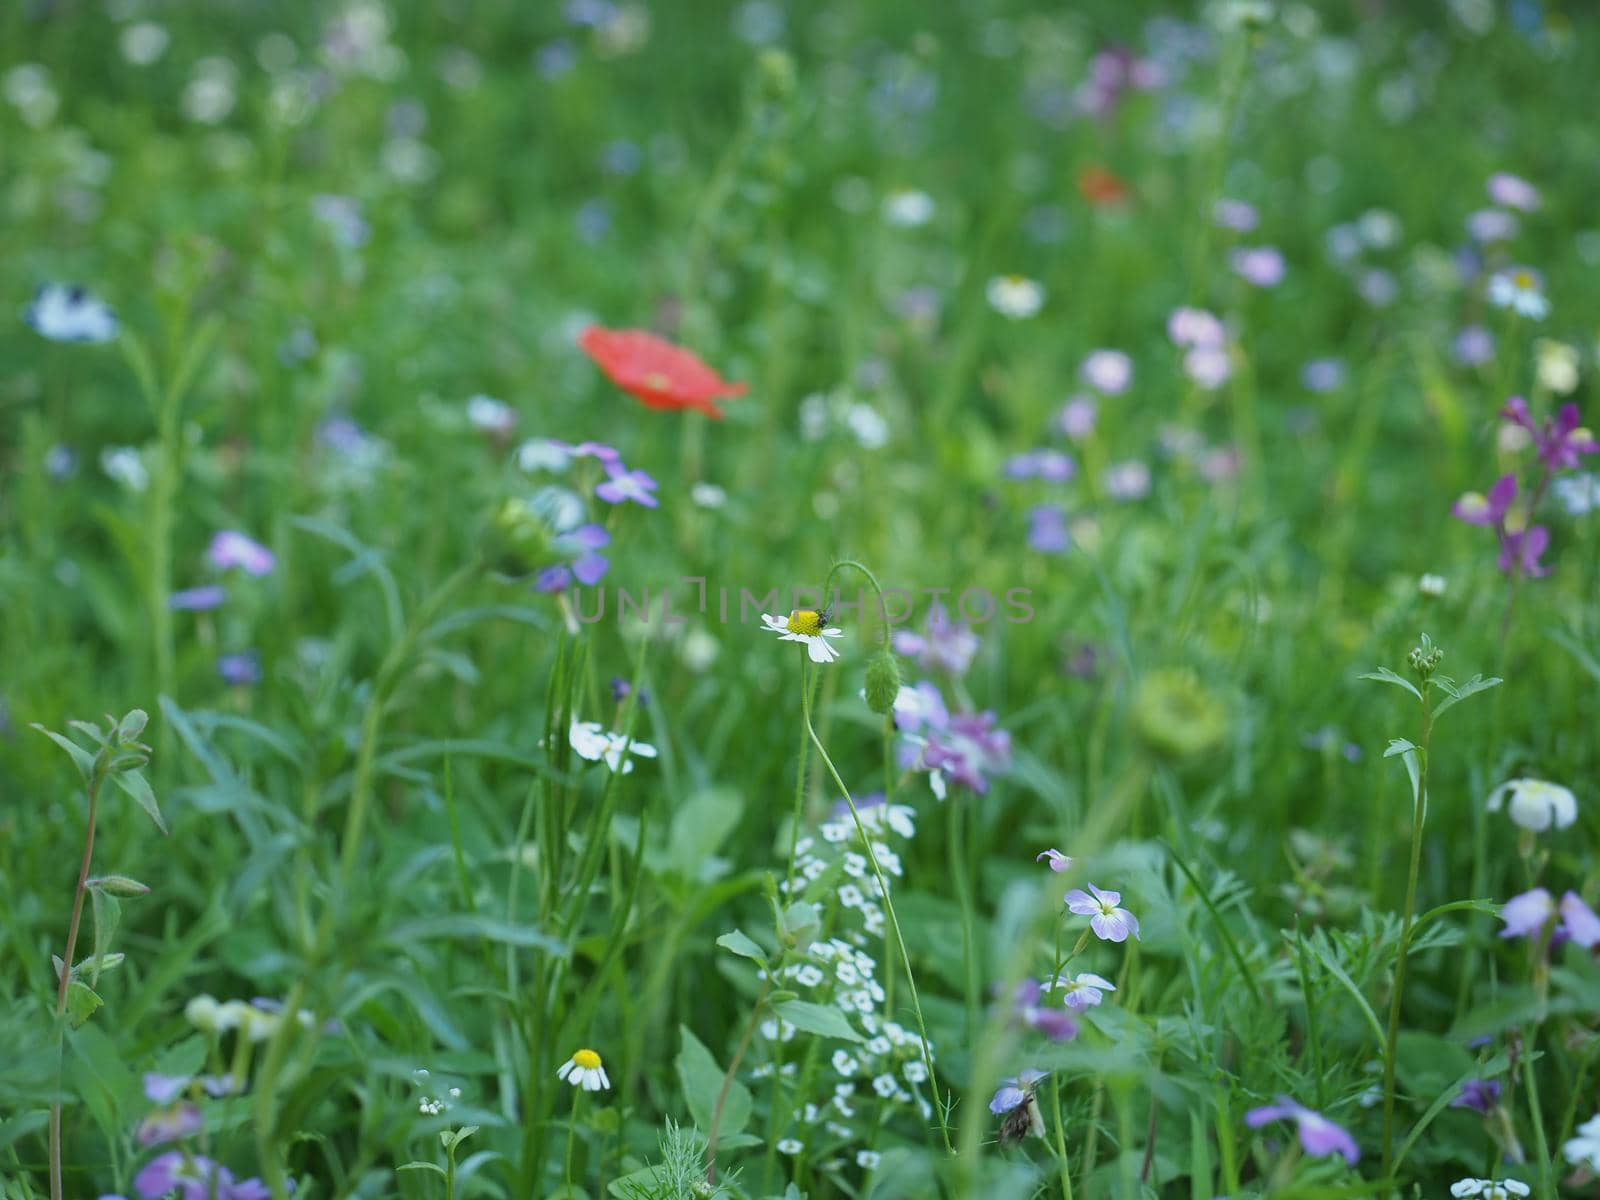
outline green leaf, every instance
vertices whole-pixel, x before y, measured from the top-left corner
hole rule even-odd
[[[415,1160],[407,1163],[402,1164],[395,1168],[397,1172],[404,1171],[431,1171],[442,1177],[448,1177],[445,1169],[434,1163],[419,1160]]]
[[[106,963],[110,941],[120,919],[120,904],[114,896],[99,889],[90,891],[91,903],[91,917],[93,929],[92,963],[90,981],[91,986],[97,984],[99,971]],[[119,954],[116,961],[122,961]]]
[[[541,949],[553,954],[565,955],[568,949],[563,942],[532,927],[472,913],[446,913],[430,917],[421,918],[392,927],[383,935],[386,942],[405,945],[414,941],[435,938],[477,938],[506,945]]]
[[[1354,999],[1373,1032],[1380,1051],[1386,1047],[1387,1041],[1384,1029],[1370,1003],[1345,970],[1316,941],[1306,941],[1306,945],[1317,957],[1324,967],[1350,994]]]
[[[1435,719],[1454,705],[1471,696],[1499,685],[1503,681],[1497,677],[1486,678],[1480,675],[1475,675],[1465,684],[1453,687],[1449,696],[1433,710]]]
[[[74,1028],[81,1027],[103,1003],[102,998],[87,984],[75,980],[69,984],[67,996],[67,1016]]]
[[[86,880],[85,886],[92,891],[105,893],[110,896],[125,897],[139,897],[149,893],[150,888],[138,880],[122,875],[107,875]]]
[[[1374,671],[1361,674],[1358,678],[1382,682],[1401,687],[1410,693],[1421,703],[1422,697],[1420,691],[1411,683],[1388,668],[1379,668]]]
[[[725,1074],[710,1052],[686,1026],[680,1026],[682,1047],[675,1061],[675,1067],[691,1113],[697,1126],[707,1132],[711,1129],[719,1097],[722,1092]],[[753,1098],[747,1088],[734,1077],[729,1086],[718,1126],[719,1136],[741,1133],[750,1119]]]
[[[732,953],[755,961],[765,966],[766,961],[764,952],[760,946],[737,928],[717,938],[717,944]]]
[[[63,735],[35,723],[31,727],[48,737],[69,754],[77,767],[83,780],[88,783],[95,770],[95,756]]]
[[[444,1130],[440,1132],[441,1145],[447,1150],[458,1146],[478,1131],[480,1127],[476,1125],[468,1125],[455,1130]]]
[[[709,788],[694,795],[674,813],[667,848],[667,866],[689,880],[699,880],[707,877],[709,862],[738,823],[745,805],[739,793],[725,788]]]
[[[864,1041],[863,1037],[853,1028],[840,1010],[836,1008],[799,1000],[790,1000],[775,1006],[775,1013],[802,1031],[845,1041],[859,1043]]]
[[[160,813],[153,791],[141,772],[137,771],[127,771],[115,774],[111,777],[120,790],[135,800],[164,835],[169,831]]]

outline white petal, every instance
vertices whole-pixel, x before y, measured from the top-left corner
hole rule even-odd
[[[631,753],[648,758],[653,758],[657,756],[658,752],[654,746],[646,743],[636,741],[631,744]]]
[[[609,1078],[603,1067],[597,1068],[597,1070],[601,1087],[609,1089],[611,1085]]]
[[[830,663],[838,656],[838,652],[820,637],[811,637],[805,639],[811,661],[815,663]]]

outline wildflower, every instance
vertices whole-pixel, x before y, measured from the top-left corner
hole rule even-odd
[[[588,326],[579,337],[579,345],[613,382],[652,408],[673,410],[694,409],[719,420],[724,414],[714,401],[741,396],[747,391],[747,384],[729,382],[689,351],[642,330],[609,330],[599,326]]]
[[[803,643],[812,662],[821,664],[833,662],[838,656],[838,651],[826,640],[842,637],[843,629],[827,625],[830,615],[828,610],[801,609],[792,611],[787,618],[769,614],[761,615],[765,628],[780,635],[780,639]]]
[[[1497,564],[1502,573],[1541,577],[1549,573],[1550,568],[1542,564],[1539,560],[1549,544],[1549,533],[1547,527],[1536,525],[1524,530],[1507,530],[1502,535],[1502,549]]]
[[[1131,192],[1129,185],[1107,168],[1097,164],[1091,164],[1078,172],[1076,182],[1080,194],[1095,207],[1109,208],[1119,206],[1129,199]]]
[[[659,485],[648,473],[641,471],[629,471],[620,462],[607,464],[609,478],[596,487],[594,495],[611,504],[620,504],[630,501],[649,508],[659,508],[659,501],[654,494]]]
[[[609,559],[598,551],[611,542],[610,534],[601,526],[593,523],[580,526],[569,532],[557,536],[552,543],[555,550],[571,556],[570,571],[580,583],[591,586],[599,582],[609,570]],[[543,571],[535,586],[540,591],[564,590],[571,583],[566,574],[569,568],[563,564]],[[562,587],[549,587],[552,578],[547,573],[552,571],[560,573]]]
[[[691,501],[698,507],[709,509],[718,509],[725,505],[727,498],[727,493],[722,487],[703,481],[692,484],[690,491]]]
[[[626,755],[630,753],[643,758],[655,758],[658,752],[654,746],[637,740],[631,740],[622,733],[607,731],[597,722],[574,720],[569,729],[569,742],[575,752],[588,761],[604,760],[611,771],[626,774],[633,772],[634,764]]]
[[[1195,347],[1184,354],[1183,367],[1185,373],[1194,383],[1207,390],[1216,390],[1232,376],[1232,361],[1224,347]]]
[[[1447,583],[1446,578],[1438,574],[1426,573],[1418,579],[1418,590],[1422,595],[1432,598],[1436,598],[1445,594]]]
[[[257,1177],[237,1182],[230,1170],[204,1155],[180,1151],[169,1151],[152,1160],[134,1178],[134,1189],[145,1200],[176,1196],[181,1200],[268,1200],[272,1192]]]
[[[941,670],[957,675],[965,673],[980,645],[980,638],[964,623],[952,621],[943,605],[936,602],[929,612],[923,635],[900,629],[892,637],[895,652],[915,659],[924,670]]]
[[[1578,350],[1571,345],[1550,339],[1540,339],[1535,343],[1536,363],[1536,373],[1539,384],[1554,394],[1567,396],[1578,387],[1580,358]]]
[[[313,217],[331,234],[335,242],[349,250],[359,249],[370,239],[371,227],[362,214],[360,201],[350,196],[323,193],[312,196],[310,203]]]
[[[1007,479],[1017,480],[1037,478],[1047,482],[1064,482],[1071,479],[1076,472],[1076,465],[1071,457],[1059,451],[1048,449],[1041,449],[1012,456],[1006,463],[1004,468]]]
[[[1510,1200],[1514,1197],[1526,1197],[1531,1194],[1529,1186],[1522,1182],[1512,1179],[1491,1180],[1482,1178],[1469,1177],[1462,1179],[1451,1185],[1450,1196],[1458,1198],[1480,1197],[1484,1200]]]
[[[986,286],[986,297],[991,307],[1000,314],[1014,320],[1030,319],[1040,311],[1045,299],[1044,287],[1034,280],[1018,275],[1007,275],[990,278]]]
[[[857,1165],[867,1171],[875,1170],[880,1165],[881,1155],[874,1151],[864,1149],[857,1152],[856,1159]]]
[[[589,1049],[579,1049],[557,1070],[558,1079],[565,1080],[573,1086],[591,1092],[609,1089],[611,1085],[599,1054]]]
[[[1348,1164],[1354,1165],[1360,1157],[1358,1146],[1348,1132],[1319,1113],[1304,1107],[1287,1097],[1279,1097],[1276,1104],[1253,1109],[1246,1114],[1246,1123],[1254,1129],[1276,1120],[1291,1119],[1296,1122],[1301,1145],[1305,1153],[1314,1157],[1321,1157],[1337,1153],[1342,1155]]]
[[[1551,472],[1578,468],[1581,455],[1600,453],[1600,444],[1586,428],[1581,427],[1581,417],[1577,404],[1565,403],[1554,418],[1547,417],[1541,425],[1534,422],[1524,399],[1518,396],[1510,398],[1500,415],[1513,426],[1525,430],[1533,439],[1540,459]]]
[[[933,199],[925,192],[913,189],[899,189],[888,194],[885,198],[883,208],[884,219],[893,225],[908,228],[920,227],[934,218],[935,206]]]
[[[1271,288],[1280,283],[1286,274],[1286,263],[1280,251],[1270,246],[1255,247],[1239,247],[1232,252],[1230,259],[1234,271],[1250,285],[1260,288]]]
[[[1071,538],[1066,525],[1066,513],[1057,505],[1038,505],[1028,511],[1029,524],[1028,545],[1038,553],[1053,554],[1063,553],[1070,548]]]
[[[260,683],[263,676],[258,652],[251,650],[221,656],[216,663],[218,673],[225,682],[235,686],[250,686]]]
[[[1019,983],[1013,996],[1013,1012],[1017,1021],[1025,1027],[1040,1033],[1053,1042],[1066,1042],[1077,1036],[1079,1029],[1075,1020],[1067,1014],[1056,1009],[1041,1007],[1040,1002],[1043,989],[1038,980],[1026,979]]]
[[[1503,1087],[1497,1080],[1475,1079],[1466,1080],[1459,1093],[1450,1103],[1452,1108],[1465,1108],[1487,1115],[1499,1101]]]
[[[1498,479],[1487,495],[1475,492],[1463,494],[1452,507],[1451,514],[1465,523],[1482,526],[1498,526],[1502,524],[1517,494],[1517,484],[1515,475],[1507,474]]]
[[[1521,267],[1497,272],[1490,278],[1487,295],[1491,303],[1498,307],[1511,309],[1520,316],[1535,320],[1541,320],[1548,315],[1550,307],[1537,274],[1528,268]]]
[[[1062,991],[1063,1002],[1067,1007],[1080,1012],[1102,1003],[1104,993],[1116,990],[1115,985],[1097,974],[1084,972],[1071,979],[1061,976],[1042,985],[1048,990],[1057,989]]]
[[[1563,1144],[1563,1154],[1569,1163],[1587,1166],[1591,1171],[1600,1172],[1600,1112],[1575,1129],[1576,1136]]]
[[[1541,935],[1551,918],[1556,915],[1557,909],[1549,891],[1541,886],[1514,897],[1504,904],[1501,915],[1506,927],[1501,931],[1502,938],[1535,937]]]
[[[962,713],[951,716],[946,727],[929,735],[920,755],[921,768],[929,770],[938,782],[932,784],[935,794],[943,798],[944,779],[966,787],[979,794],[986,794],[989,788],[988,775],[1010,765],[1010,738],[1008,732],[996,728],[997,719],[994,712],[980,713]]]
[[[1473,325],[1462,328],[1457,334],[1452,345],[1452,352],[1457,362],[1463,366],[1478,366],[1490,360],[1494,354],[1494,341],[1492,335],[1482,326]]]
[[[1485,803],[1488,811],[1497,812],[1505,805],[1513,821],[1522,828],[1541,833],[1551,828],[1563,829],[1572,825],[1578,816],[1575,795],[1563,786],[1542,780],[1520,778],[1507,781],[1495,789]]]
[[[1091,882],[1086,893],[1083,889],[1073,889],[1066,894],[1065,903],[1070,912],[1091,917],[1090,926],[1094,934],[1103,940],[1120,943],[1125,942],[1130,935],[1139,939],[1139,922],[1131,912],[1120,907],[1120,892],[1103,891]]]
[[[469,423],[477,430],[500,437],[509,435],[516,422],[516,411],[504,402],[482,394],[471,396],[467,403],[467,415]]]
[[[144,1076],[144,1088],[147,1098],[161,1107],[146,1117],[140,1125],[136,1136],[141,1146],[152,1146],[193,1136],[201,1131],[204,1126],[203,1116],[198,1106],[192,1103],[176,1103],[191,1080],[188,1076],[167,1076],[155,1073],[149,1073]]]
[[[1080,440],[1089,436],[1094,432],[1097,412],[1097,408],[1093,398],[1081,395],[1070,398],[1057,417],[1057,426],[1064,435],[1075,440]]]
[[[804,1148],[803,1143],[797,1139],[790,1137],[779,1140],[776,1144],[776,1149],[781,1153],[792,1156],[800,1154]]]
[[[24,321],[39,334],[53,341],[97,344],[107,342],[117,335],[118,322],[111,308],[78,285],[46,284],[39,287],[32,302],[24,311]]]
[[[1045,1077],[1045,1073],[1032,1069],[1025,1069],[1016,1077],[1004,1079],[992,1097],[989,1108],[992,1114],[1003,1117],[1000,1130],[1001,1141],[1009,1143],[1019,1141],[1029,1135],[1043,1137],[1045,1129],[1041,1113],[1035,1098],[1036,1089]]]
[[[198,587],[177,591],[170,594],[168,600],[168,607],[175,611],[208,611],[218,607],[226,601],[226,589],[219,585],[204,585]]]
[[[1569,516],[1583,516],[1600,509],[1600,477],[1592,473],[1584,472],[1561,477],[1553,481],[1550,486],[1551,494]]]
[[[1257,210],[1249,203],[1224,197],[1218,199],[1213,208],[1213,220],[1216,225],[1239,233],[1249,233],[1255,229],[1259,220]]]
[[[1488,245],[1513,239],[1518,233],[1519,224],[1515,216],[1496,207],[1474,211],[1465,221],[1469,236],[1478,243]]]
[[[1593,950],[1600,942],[1600,918],[1583,900],[1577,893],[1569,890],[1562,897],[1559,907],[1562,922],[1557,932],[1558,936],[1583,948]]]
[[[141,21],[130,25],[123,30],[119,40],[119,48],[124,58],[131,64],[137,66],[147,66],[158,60],[168,47],[170,36],[164,27],[153,22]]]
[[[1300,377],[1303,386],[1312,392],[1323,393],[1334,391],[1344,383],[1345,371],[1342,361],[1334,358],[1323,358],[1309,361],[1303,366]]]
[[[1102,484],[1108,496],[1114,500],[1127,501],[1142,499],[1150,493],[1151,477],[1149,466],[1140,460],[1129,460],[1109,465],[1102,475]]]
[[[243,569],[247,574],[258,577],[266,575],[274,569],[276,562],[275,557],[269,549],[240,532],[231,530],[217,533],[211,542],[207,552],[209,561],[217,570],[225,570],[236,567]]]
[[[1106,395],[1118,395],[1126,391],[1131,382],[1133,374],[1133,361],[1127,354],[1118,350],[1100,349],[1092,352],[1085,360],[1080,369],[1080,377],[1089,385]]]
[[[1036,856],[1036,862],[1048,860],[1049,867],[1052,872],[1059,873],[1069,870],[1073,864],[1073,859],[1063,854],[1057,849],[1052,848],[1044,851]]]
[[[1541,200],[1538,190],[1530,183],[1517,176],[1504,172],[1497,172],[1490,177],[1487,183],[1487,191],[1493,203],[1523,211],[1536,211],[1540,206]]]
[[[860,818],[862,826],[869,834],[880,834],[886,829],[901,837],[909,839],[915,836],[914,818],[916,810],[906,805],[889,805],[883,793],[872,793],[856,799],[856,811]],[[841,799],[834,804],[831,815],[834,820],[850,820],[853,831],[853,824],[848,803]]]

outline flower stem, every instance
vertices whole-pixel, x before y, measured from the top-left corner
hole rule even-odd
[[[1422,685],[1422,735],[1418,781],[1414,799],[1410,857],[1406,897],[1387,1027],[1384,1074],[1384,1122],[1382,1146],[1383,1176],[1389,1177],[1393,1164],[1393,1145],[1397,1043],[1409,944],[1414,928],[1415,907],[1429,776],[1432,721],[1431,690],[1425,679]]]
[[[1058,1076],[1053,1076],[1051,1089],[1057,1158],[1059,1166],[1063,1200],[1072,1200],[1073,1192],[1061,1112],[1060,1095],[1060,1080]]]
[[[583,1087],[574,1088],[573,1105],[569,1120],[569,1132],[565,1158],[564,1179],[570,1194],[572,1181],[572,1164],[579,1110],[583,1093]]]
[[[975,950],[975,923],[966,849],[966,825],[964,807],[952,798],[945,802],[949,818],[949,867],[954,881],[961,915],[966,1009],[965,1037],[970,1041],[979,1023],[979,981]]]
[[[707,1160],[706,1183],[714,1186],[716,1154],[721,1120],[725,1105],[738,1069],[753,1037],[759,1017],[765,1006],[772,984],[772,974],[770,970],[763,991],[752,1009],[738,1044],[722,1080],[707,1136]]]
[[[788,863],[786,896],[792,901],[795,882],[795,866],[800,828],[803,818],[809,739],[802,730],[799,748]],[[808,727],[811,695],[811,676],[808,661],[801,658],[802,708]]]

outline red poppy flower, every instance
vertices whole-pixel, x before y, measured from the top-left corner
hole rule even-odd
[[[614,383],[652,408],[675,410],[693,408],[719,420],[724,414],[714,403],[715,399],[741,396],[748,390],[746,384],[728,382],[691,352],[642,330],[612,330],[590,325],[580,336],[579,345]]]
[[[1100,207],[1112,207],[1124,203],[1131,196],[1131,189],[1124,181],[1105,167],[1095,164],[1085,168],[1078,173],[1077,184],[1079,191],[1090,203]]]

